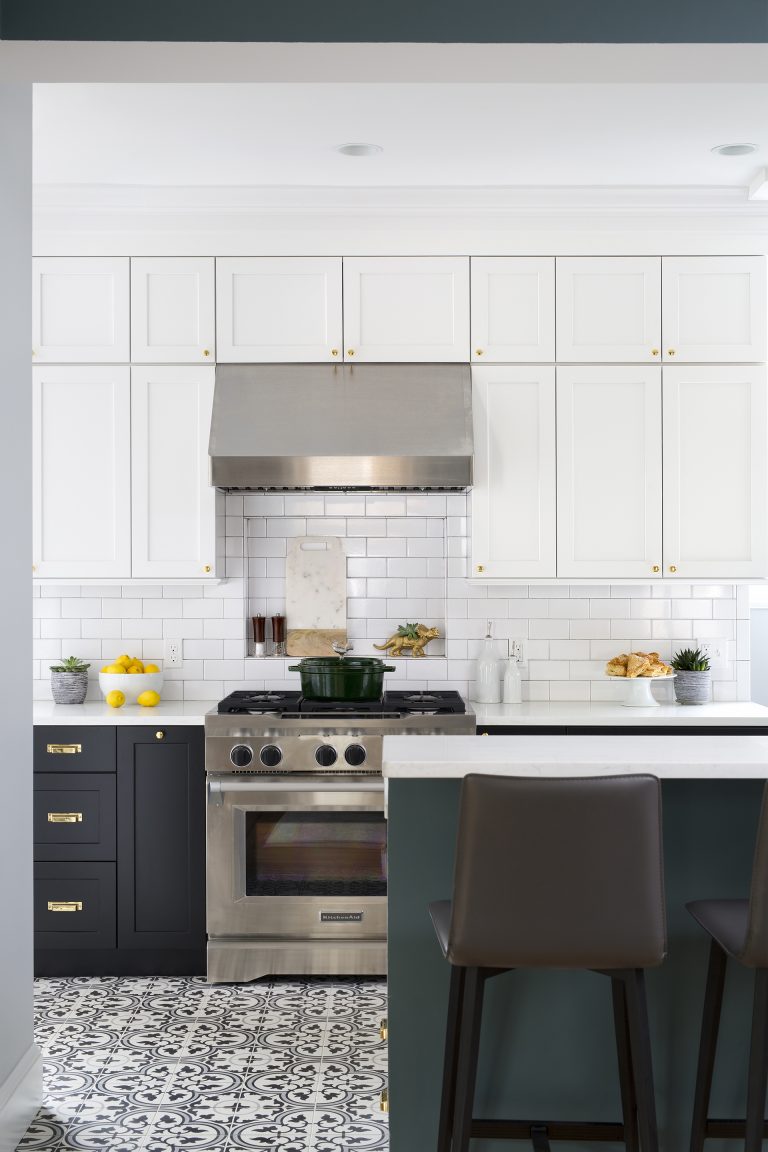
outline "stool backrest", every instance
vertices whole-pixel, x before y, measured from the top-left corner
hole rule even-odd
[[[661,833],[661,801],[659,780],[649,775],[551,779],[473,775],[466,776],[462,790],[447,959],[456,964],[485,967],[637,968],[660,964],[667,952]]]
[[[748,927],[744,952],[740,958],[743,963],[751,967],[768,967],[768,783],[764,788],[753,865],[749,903]]]

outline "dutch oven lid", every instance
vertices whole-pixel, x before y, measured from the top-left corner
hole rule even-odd
[[[294,666],[289,670],[308,671],[327,668],[337,670],[342,664],[350,669],[360,671],[367,670],[371,671],[390,668],[382,659],[369,657],[346,657],[303,657],[298,664]]]

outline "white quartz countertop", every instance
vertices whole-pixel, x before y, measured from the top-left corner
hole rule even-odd
[[[477,717],[477,725],[485,727],[523,725],[584,726],[690,726],[694,727],[723,726],[768,726],[768,707],[754,703],[714,703],[697,706],[670,704],[644,708],[624,707],[620,702],[525,702],[517,705],[470,703]]]
[[[627,737],[619,734],[602,736],[577,735],[439,736],[388,736],[384,738],[383,759],[384,776],[390,778],[418,779],[461,778],[470,773],[543,777],[563,777],[626,774],[648,772],[662,779],[768,779],[768,733],[764,736],[650,735]]]
[[[162,726],[203,724],[205,713],[216,706],[216,701],[163,702],[151,708],[127,704],[117,710],[102,702],[90,702],[80,705],[58,705],[51,701],[34,702],[33,719],[34,725],[158,725]]]

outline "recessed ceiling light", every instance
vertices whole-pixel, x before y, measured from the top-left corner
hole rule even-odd
[[[750,143],[735,143],[716,146],[710,150],[714,153],[726,157],[746,155],[757,151],[757,145]]]
[[[343,155],[356,157],[363,156],[370,156],[383,152],[383,147],[376,144],[364,143],[349,143],[338,146],[336,150]]]

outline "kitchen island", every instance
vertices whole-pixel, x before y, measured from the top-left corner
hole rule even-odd
[[[391,1152],[418,1152],[435,1147],[449,974],[426,913],[429,901],[450,896],[461,778],[470,772],[554,777],[651,771],[662,780],[669,953],[663,967],[647,973],[661,1152],[678,1152],[687,1147],[709,940],[684,910],[685,902],[698,897],[747,895],[763,784],[768,775],[768,735],[744,735],[735,728],[730,735],[565,736],[387,737],[384,746],[384,774],[388,778],[389,848],[389,1024]],[[621,1117],[610,994],[603,979],[590,973],[519,971],[490,982],[487,993],[475,1110],[477,1115],[538,1119],[615,1120]],[[729,971],[712,1099],[712,1115],[744,1116],[751,995],[751,976],[736,964]],[[504,1145],[477,1140],[472,1152],[494,1152]],[[739,1142],[718,1142],[712,1148],[736,1152]],[[534,882],[536,863],[534,859],[524,883]]]

